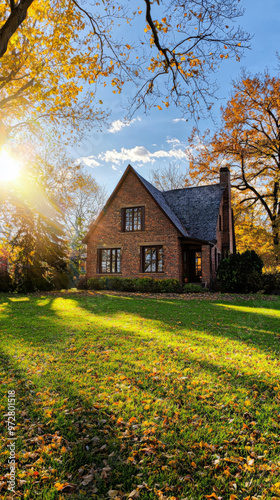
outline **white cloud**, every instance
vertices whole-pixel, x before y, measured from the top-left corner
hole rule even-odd
[[[117,120],[112,122],[110,127],[108,130],[109,133],[115,133],[120,131],[124,128],[130,126],[134,123],[138,121],[141,121],[141,119],[142,118],[138,117],[130,121],[125,121]]]
[[[91,167],[93,168],[99,166],[101,166],[100,162],[98,162],[95,156],[91,155],[92,156],[84,157],[80,157],[77,161],[82,163],[83,165],[87,167]]]
[[[107,150],[105,153],[101,153],[98,158],[106,162],[113,162],[119,165],[121,162],[128,161],[137,162],[141,161],[146,164],[149,160],[150,153],[145,147],[141,146],[136,146],[135,148],[129,149],[121,148],[121,151],[117,151],[116,149],[111,150]]]
[[[169,158],[182,159],[186,159],[186,155],[185,150],[179,149],[174,149],[167,151],[161,150],[156,152],[152,154],[152,157],[159,158]]]
[[[114,165],[112,165],[112,169],[114,170],[118,170],[118,168]]]
[[[181,144],[180,140],[176,138],[170,138],[172,139],[167,139],[167,141],[166,142],[170,144],[179,145]]]
[[[152,153],[143,146],[137,146],[131,149],[121,148],[120,152],[115,149],[106,151],[98,156],[99,159],[108,163],[113,163],[119,165],[120,163],[125,161],[133,163],[137,163],[141,162],[142,164],[153,163],[159,158],[180,159],[186,159],[185,149],[177,149],[173,148],[169,151],[163,150],[159,150]]]
[[[184,118],[176,118],[171,121],[174,123],[178,123],[176,122],[184,121],[185,123],[186,119]]]

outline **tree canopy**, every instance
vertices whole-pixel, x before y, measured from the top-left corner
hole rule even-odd
[[[222,122],[220,130],[211,137],[204,136],[198,155],[194,155],[191,165],[191,171],[193,178],[206,181],[211,177],[218,175],[219,169],[222,165],[226,164],[230,166],[232,177],[232,185],[239,193],[239,201],[245,211],[254,211],[259,224],[264,227],[269,222],[270,230],[273,240],[275,251],[279,253],[280,205],[280,192],[279,188],[280,170],[280,80],[278,76],[273,77],[266,73],[253,76],[243,73],[240,79],[234,83],[232,96],[222,111]],[[196,141],[194,133],[191,141],[194,147]]]
[[[34,127],[38,119],[59,125],[62,130],[81,132],[86,127],[90,127],[99,120],[103,120],[106,114],[104,106],[96,91],[111,82],[113,93],[119,93],[126,82],[134,86],[133,98],[129,104],[132,113],[140,106],[168,106],[172,99],[188,114],[198,110],[203,105],[210,108],[214,87],[209,82],[210,76],[222,61],[230,57],[241,57],[244,48],[248,46],[249,36],[234,23],[242,14],[238,0],[190,0],[186,2],[142,0],[141,4],[105,0],[91,4],[72,0],[48,0],[43,2],[27,0],[0,4],[0,56],[0,124],[3,138],[13,135],[24,126]]]

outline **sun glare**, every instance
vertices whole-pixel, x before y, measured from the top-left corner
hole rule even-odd
[[[2,151],[1,153],[0,151],[0,182],[3,181],[11,181],[15,180],[18,176],[20,172],[20,165],[18,161],[6,151]]]

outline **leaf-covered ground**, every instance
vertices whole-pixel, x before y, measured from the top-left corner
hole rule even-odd
[[[280,495],[280,358],[280,300],[274,299],[210,296],[190,299],[97,293],[74,293],[21,296],[0,296],[0,391],[1,395],[0,420],[0,460],[1,466],[0,487],[2,498],[15,498],[7,489],[9,468],[8,403],[8,391],[16,391],[16,458],[17,498],[32,499],[136,499],[222,499],[229,500],[278,499]]]

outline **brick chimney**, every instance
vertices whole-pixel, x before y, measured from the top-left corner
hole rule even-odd
[[[233,253],[234,251],[233,223],[233,216],[231,206],[231,193],[230,172],[228,167],[220,167],[220,186],[224,188],[224,192],[223,197],[222,204],[222,256],[225,257],[229,253]]]

